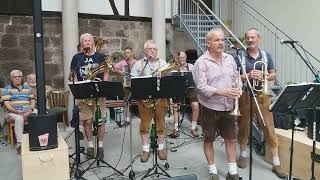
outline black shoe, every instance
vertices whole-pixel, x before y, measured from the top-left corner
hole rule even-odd
[[[239,180],[239,175],[237,174],[232,175],[228,173],[226,179],[227,180]]]
[[[129,121],[125,121],[122,125],[122,127],[125,127],[130,125],[130,122]]]
[[[87,152],[87,154],[86,158],[89,159],[95,158],[94,157],[94,148],[92,147],[88,147],[87,150],[86,154]]]
[[[99,160],[103,160],[104,158],[104,148],[103,147],[99,147],[98,150],[98,154],[99,154],[98,158]]]
[[[176,138],[180,136],[179,132],[177,132],[174,128],[173,132],[169,135],[169,137],[174,138]]]
[[[20,145],[16,148],[17,154],[17,155],[21,155],[21,145]]]

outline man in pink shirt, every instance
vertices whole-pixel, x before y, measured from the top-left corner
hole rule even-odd
[[[194,81],[198,90],[198,98],[200,105],[200,115],[199,120],[201,123],[205,139],[203,148],[207,161],[210,175],[209,180],[218,180],[219,178],[214,161],[214,152],[213,143],[218,129],[224,139],[227,156],[229,170],[226,179],[229,180],[238,180],[239,178],[237,171],[236,156],[236,142],[235,121],[235,117],[229,114],[233,107],[235,98],[239,98],[240,94],[239,88],[233,87],[236,78],[240,78],[237,71],[237,66],[232,56],[228,54],[224,53],[225,47],[224,41],[225,37],[223,30],[219,29],[213,29],[208,32],[206,37],[208,46],[208,50],[194,63],[193,74]]]
[[[134,57],[133,51],[131,47],[126,47],[124,50],[125,56],[126,58],[120,61],[114,65],[115,71],[120,74],[124,76],[124,78],[129,77],[131,70],[131,69],[136,61],[137,61]],[[130,125],[130,121],[128,121],[132,118],[126,118],[126,121],[122,124],[122,128],[123,127]],[[129,93],[129,92],[126,88],[125,90],[125,95],[126,97]]]
[[[120,61],[114,65],[116,72],[118,72],[118,73],[123,75],[130,74],[131,69],[136,61],[137,61],[134,57],[133,51],[131,47],[126,47],[124,50],[125,56],[126,58]]]

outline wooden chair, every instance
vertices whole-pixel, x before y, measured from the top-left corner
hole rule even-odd
[[[67,128],[69,126],[68,115],[67,113],[68,109],[68,104],[69,90],[52,90],[48,95],[48,100],[49,110],[50,112],[54,112],[58,114],[62,114],[62,118],[63,122]]]
[[[8,117],[8,119],[6,119],[7,127],[7,141],[9,145],[10,143],[13,148],[15,143],[14,140],[14,128],[15,124],[13,120],[12,121],[11,117]],[[28,124],[28,119],[26,118],[24,118],[24,126],[27,126]]]

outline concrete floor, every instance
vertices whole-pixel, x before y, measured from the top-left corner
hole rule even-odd
[[[169,167],[166,171],[172,176],[180,176],[184,175],[195,174],[198,180],[204,180],[208,179],[209,173],[208,175],[207,165],[202,146],[203,144],[201,138],[195,139],[190,138],[182,133],[180,133],[180,139],[171,139],[167,137],[168,156],[167,161]],[[124,173],[125,177],[121,177],[114,175],[112,169],[104,167],[93,169],[84,174],[84,178],[89,180],[110,179],[128,179],[128,175],[130,168],[126,169],[130,163],[130,144],[129,137],[130,133],[129,128],[118,128],[115,123],[111,123],[107,128],[104,141],[105,152],[105,156],[104,160],[118,170]],[[0,146],[0,180],[22,180],[21,163],[21,157],[16,155],[16,151],[10,147],[6,146]],[[145,173],[153,164],[152,155],[147,163],[141,163],[138,156],[141,152],[141,141],[138,132],[139,118],[133,116],[132,135],[133,142],[132,149],[133,157],[136,157],[136,159],[133,164],[133,171],[134,169],[136,179],[141,179]],[[262,157],[254,154],[253,163],[253,174],[252,179],[267,180],[274,180],[278,179],[271,171],[271,165],[263,161]],[[215,162],[221,179],[225,179],[228,170],[227,166],[226,157],[223,140],[219,138],[215,143]],[[70,149],[70,154],[74,152],[74,136],[73,133],[67,141],[66,141]],[[238,173],[244,179],[249,179],[249,171],[247,167],[246,169],[238,169]],[[190,121],[184,120],[181,130],[182,129],[189,135],[191,125]],[[172,127],[169,122],[172,122],[172,117],[166,117],[167,133],[168,135],[171,131]],[[71,128],[70,128],[60,133],[63,137],[67,137],[72,130]],[[158,179],[154,175],[144,179]],[[162,166],[167,162],[158,160],[160,161],[157,162]],[[85,141],[81,141],[82,147],[87,145]],[[85,164],[81,167],[85,168],[88,164]],[[81,160],[85,159],[82,155]],[[2,143],[4,140],[2,137],[1,139]],[[158,177],[163,179],[163,176]]]

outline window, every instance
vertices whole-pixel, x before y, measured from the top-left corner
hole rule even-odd
[[[16,14],[31,15],[32,13],[33,0],[0,0],[0,5],[1,3],[0,10],[0,14]]]

